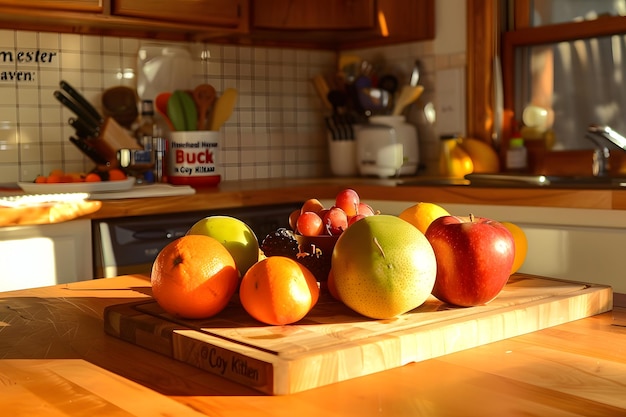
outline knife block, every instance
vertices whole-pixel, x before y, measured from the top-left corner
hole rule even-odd
[[[119,150],[124,149],[134,149],[139,150],[143,149],[135,139],[111,117],[107,117],[104,122],[101,128],[100,135],[96,138],[85,140],[89,145],[108,162],[110,167],[117,167],[119,164],[117,156]]]

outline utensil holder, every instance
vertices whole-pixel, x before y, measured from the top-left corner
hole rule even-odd
[[[219,151],[221,139],[219,131],[208,131],[179,131],[171,132],[167,153],[167,174],[168,182],[177,185],[188,185],[195,187],[215,186],[220,182],[221,176],[219,167],[220,161],[220,155]]]
[[[328,138],[329,164],[332,175],[340,177],[358,176],[356,140],[334,140],[329,133]]]

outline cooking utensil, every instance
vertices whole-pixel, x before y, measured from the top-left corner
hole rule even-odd
[[[410,86],[414,87],[418,85],[420,76],[419,65],[420,67],[420,61],[416,60],[411,76],[409,84]]]
[[[332,106],[328,99],[328,94],[330,89],[326,80],[321,74],[319,74],[313,77],[312,81],[317,92],[325,108],[331,110]]]
[[[408,106],[417,100],[424,91],[424,87],[420,85],[414,86],[407,85],[402,88],[393,108],[392,115],[400,115],[404,110]]]
[[[71,86],[67,81],[61,80],[60,83],[60,87],[80,106],[88,113],[92,116],[93,119],[101,124],[103,122],[103,118],[96,108]]]
[[[339,74],[343,82],[350,83],[354,82],[354,81],[359,74],[360,62],[361,64],[362,60],[359,56],[353,55],[340,55],[338,64]]]
[[[359,102],[366,115],[369,116],[386,112],[392,102],[390,93],[386,90],[379,88],[362,88],[357,90]]]
[[[398,80],[396,76],[389,74],[381,76],[378,82],[378,87],[389,92],[393,96],[396,92],[398,88],[398,84],[399,84]]]
[[[155,107],[157,112],[163,119],[166,123],[171,132],[174,130],[173,125],[167,114],[167,103],[172,94],[171,92],[161,92],[156,96],[155,101]]]
[[[347,119],[345,106],[346,106],[348,99],[346,93],[340,90],[330,90],[328,93],[327,98],[333,109],[332,119],[332,126],[335,128],[330,130],[335,132],[332,138],[342,140],[349,139],[353,139],[352,127],[350,121]]]
[[[56,99],[67,108],[73,112],[80,119],[87,125],[90,131],[100,128],[100,121],[95,119],[85,108],[81,106],[69,97],[65,95],[60,91],[56,90],[53,94]]]
[[[175,90],[172,94],[167,103],[167,114],[173,126],[175,131],[197,131],[198,113],[197,108],[192,96],[189,92],[181,90]]]
[[[232,113],[236,104],[238,93],[236,89],[232,88],[227,88],[217,100],[211,116],[210,126],[210,130],[215,131],[219,130],[224,123],[228,120]]]
[[[122,126],[128,129],[132,129],[133,124],[137,119],[139,115],[138,104],[138,97],[136,91],[130,87],[122,86],[117,86],[109,88],[103,92],[102,98],[102,102],[105,115],[113,118]]]
[[[207,118],[216,98],[216,92],[214,87],[208,84],[201,84],[194,88],[192,95],[197,108],[198,117],[197,130],[206,130],[206,122]]]

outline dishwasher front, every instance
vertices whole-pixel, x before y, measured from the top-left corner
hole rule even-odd
[[[288,227],[289,214],[302,206],[302,202],[289,204],[247,207],[196,212],[130,217],[98,220],[92,222],[94,278],[105,278],[129,274],[150,274],[152,265],[157,255],[168,243],[184,235],[195,222],[210,215],[228,215],[244,221],[255,233],[260,243],[266,235],[280,227]]]

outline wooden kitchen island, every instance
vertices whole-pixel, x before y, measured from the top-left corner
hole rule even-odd
[[[72,283],[0,294],[0,404],[3,415],[18,416],[203,416],[422,416],[626,416],[626,327],[615,325],[626,322],[626,310],[620,309],[467,350],[399,367],[394,369],[286,396],[269,396],[106,334],[103,329],[103,312],[107,306],[148,299],[150,292],[148,277],[137,275]]]

